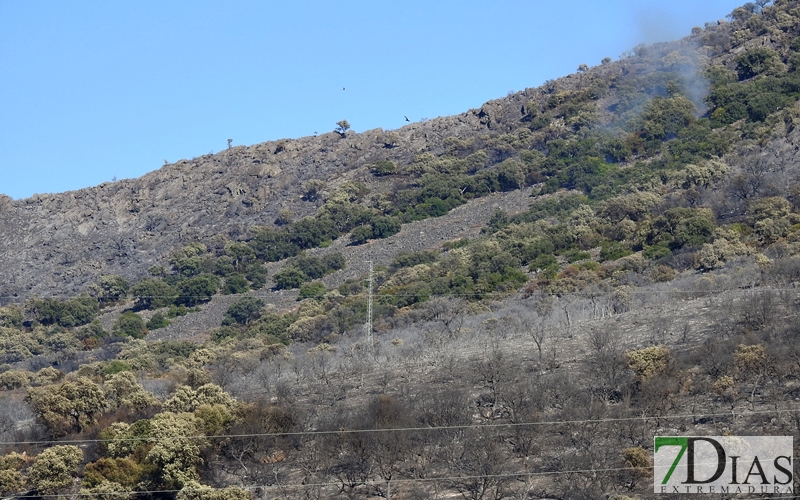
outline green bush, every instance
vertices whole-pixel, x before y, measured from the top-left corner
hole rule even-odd
[[[287,267],[282,269],[273,275],[273,280],[275,284],[275,289],[277,290],[298,288],[303,283],[308,280],[308,276],[298,269],[294,267]]]
[[[147,329],[144,320],[139,315],[132,311],[125,311],[119,318],[112,329],[115,334],[136,338],[142,338],[147,334]]]
[[[758,47],[749,50],[743,54],[736,58],[737,69],[737,73],[740,80],[748,79],[763,73],[773,71],[778,68],[781,64],[778,54],[769,48],[763,47]]]
[[[327,290],[324,284],[320,281],[314,281],[316,282],[306,283],[302,284],[299,291],[298,300],[301,300],[307,298],[316,298],[320,297],[325,294]]]
[[[148,330],[154,330],[166,327],[170,324],[169,320],[160,312],[156,312],[145,325]]]
[[[225,294],[238,294],[246,292],[249,290],[249,284],[247,279],[243,275],[236,273],[228,275],[225,279],[225,283],[221,291]]]
[[[426,264],[435,262],[437,258],[438,254],[436,251],[427,251],[413,252],[400,251],[393,260],[390,266],[394,270],[406,267],[412,267],[421,264]]]
[[[226,312],[222,322],[223,326],[231,325],[235,323],[243,325],[259,318],[259,313],[265,304],[263,300],[253,297],[244,297],[231,305]]]
[[[616,260],[631,254],[632,252],[627,246],[615,241],[605,242],[601,247],[600,258],[603,261],[607,261]]]
[[[646,246],[643,251],[643,256],[648,259],[657,260],[670,256],[672,253],[668,247],[661,245],[655,245],[653,246]]]
[[[184,305],[188,307],[196,306],[198,303],[208,301],[220,289],[220,282],[218,277],[210,274],[203,274],[185,279],[178,284],[179,294],[175,301],[177,305]]]
[[[131,365],[121,360],[110,360],[103,368],[103,372],[106,376],[110,376],[122,372],[127,371],[131,371]]]
[[[98,300],[104,305],[109,305],[118,302],[126,297],[131,285],[122,276],[116,275],[105,275],[100,277],[97,283],[98,291]]]
[[[146,278],[138,282],[131,288],[130,292],[134,299],[136,309],[155,309],[168,306],[174,301],[177,293],[174,287],[159,279]]]
[[[63,301],[55,298],[35,298],[29,299],[26,303],[26,309],[30,312],[34,314],[36,320],[45,325],[57,324],[63,327],[74,327],[84,325],[90,323],[100,311],[99,302],[94,298],[87,295]]]
[[[383,176],[396,174],[398,172],[398,168],[394,162],[386,160],[380,160],[370,167],[370,171],[377,176]]]
[[[262,288],[266,284],[267,276],[266,268],[261,263],[257,262],[248,266],[245,271],[245,277],[250,281],[250,288],[257,290]]]

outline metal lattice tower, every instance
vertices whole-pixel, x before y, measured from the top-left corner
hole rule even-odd
[[[373,261],[368,261],[369,266],[368,289],[367,313],[366,317],[365,332],[369,350],[372,349],[373,343]]]

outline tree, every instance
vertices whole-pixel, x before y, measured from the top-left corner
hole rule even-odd
[[[284,208],[279,210],[278,214],[275,220],[275,224],[281,226],[287,225],[291,223],[294,218],[294,214],[289,208]]]
[[[263,300],[253,297],[244,297],[231,305],[226,312],[222,324],[229,325],[236,323],[244,325],[253,320],[258,319],[260,310],[265,304]]]
[[[79,377],[73,381],[66,381],[61,384],[38,388],[31,388],[28,392],[26,399],[35,415],[45,424],[53,436],[61,436],[71,431],[81,432],[84,428],[96,422],[96,418],[107,409],[107,400],[100,386],[87,377]]]
[[[19,328],[23,326],[23,310],[18,306],[11,305],[11,306],[0,307],[0,327],[11,328]]]
[[[245,269],[249,263],[256,259],[255,251],[251,247],[244,243],[231,243],[226,245],[225,250],[226,255],[230,256],[233,261],[234,268],[238,271]]]
[[[384,176],[396,174],[398,172],[398,168],[394,162],[387,160],[379,160],[375,164],[369,168],[373,174],[377,176]]]
[[[346,120],[342,120],[337,122],[337,126],[335,130],[337,132],[343,137],[345,137],[346,133],[351,127],[348,121]]]
[[[232,486],[222,489],[215,489],[209,486],[203,485],[196,481],[189,481],[178,493],[176,499],[179,500],[249,500],[253,497],[249,491],[236,486]]]
[[[125,493],[131,490],[135,486],[124,486],[118,482],[106,480],[103,480],[93,486],[81,488],[79,495],[89,497],[100,500],[127,500],[133,496],[129,493]]]
[[[169,306],[173,301],[177,293],[175,289],[165,282],[159,279],[146,278],[140,281],[133,286],[130,291],[135,301],[135,309],[154,309]]]
[[[160,312],[156,312],[145,325],[148,330],[154,330],[166,327],[170,324],[169,320]]]
[[[129,371],[123,371],[113,375],[105,382],[103,387],[105,396],[109,405],[119,408],[126,408],[134,410],[141,410],[150,406],[156,405],[158,402],[153,395],[147,392],[136,380],[134,375]]]
[[[183,304],[189,307],[196,306],[198,303],[208,301],[219,290],[220,286],[219,278],[210,274],[203,274],[182,280],[179,285],[180,294],[175,301],[178,305]]]
[[[130,285],[126,279],[119,275],[105,275],[100,277],[97,283],[97,298],[103,306],[114,304],[127,297]]]
[[[740,80],[744,80],[766,72],[773,71],[782,65],[779,57],[777,53],[770,49],[765,47],[755,47],[736,58],[737,68],[737,72]]]
[[[202,386],[195,390],[188,386],[180,386],[176,391],[171,398],[164,402],[163,407],[165,410],[175,412],[194,412],[200,405],[222,405],[232,410],[236,404],[229,394],[225,392],[218,385],[209,383]]]
[[[54,494],[59,490],[73,485],[73,478],[77,476],[78,469],[83,459],[83,453],[77,446],[67,445],[58,445],[50,448],[38,455],[29,469],[29,478],[35,490],[40,494]]]
[[[246,278],[241,274],[237,273],[233,273],[226,276],[223,291],[224,294],[238,294],[243,293],[249,290],[249,284]]]
[[[273,280],[275,283],[275,287],[277,290],[286,289],[292,289],[297,288],[309,278],[304,273],[296,268],[292,267],[287,267],[278,272],[273,276]]]
[[[156,415],[150,421],[150,428],[148,439],[152,443],[152,447],[146,456],[147,460],[156,466],[155,479],[158,487],[169,489],[181,488],[191,481],[196,481],[200,478],[195,467],[202,462],[200,455],[200,445],[204,442],[197,438],[202,424],[201,420],[189,413],[182,413],[178,414],[167,411]]]
[[[69,328],[84,325],[91,322],[99,312],[99,305],[96,298],[85,295],[64,301],[54,298],[39,298],[33,297],[26,302],[25,307],[27,311],[33,313],[39,322],[46,325],[57,324],[61,326]]]
[[[136,313],[132,311],[126,311],[118,318],[112,330],[118,335],[130,337],[138,339],[143,338],[147,333],[147,329],[144,320]]]

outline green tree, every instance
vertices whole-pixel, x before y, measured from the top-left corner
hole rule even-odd
[[[215,489],[209,486],[203,485],[196,481],[189,481],[177,495],[177,500],[252,500],[252,494],[247,490],[234,486],[229,487],[222,489]]]
[[[230,325],[236,323],[244,325],[251,321],[256,320],[260,316],[259,312],[265,305],[264,301],[258,298],[252,297],[244,297],[231,305],[226,312],[222,322],[223,326]]]
[[[224,285],[222,290],[224,294],[238,294],[246,292],[249,290],[249,284],[246,278],[242,274],[234,273],[226,276]]]
[[[348,121],[346,120],[341,120],[336,123],[337,126],[335,130],[337,132],[343,137],[345,137],[346,133],[351,127]]]
[[[398,171],[397,165],[394,162],[386,160],[380,160],[370,167],[372,173],[377,176],[384,176],[396,174]]]
[[[140,281],[133,286],[130,291],[135,300],[135,307],[138,309],[155,309],[168,306],[173,302],[177,293],[174,287],[159,279],[155,279],[147,278]]]
[[[126,279],[119,275],[105,275],[100,277],[97,283],[98,293],[97,298],[103,306],[114,304],[126,298],[131,285]]]
[[[167,489],[179,489],[189,482],[199,480],[199,475],[195,467],[202,462],[200,455],[200,445],[205,444],[198,437],[203,422],[192,414],[186,413],[177,414],[168,411],[156,415],[150,420],[148,438],[152,446],[146,456],[146,460],[155,465],[154,478],[157,487]]]
[[[81,488],[79,495],[93,498],[99,500],[127,500],[133,497],[129,492],[133,489],[133,486],[127,487],[115,481],[103,480],[92,486]]]
[[[179,386],[173,395],[163,404],[163,408],[167,411],[178,413],[185,412],[194,412],[200,405],[215,405],[220,404],[231,410],[235,408],[235,401],[218,385],[209,383],[201,386],[196,390],[188,386]]]
[[[32,298],[27,301],[25,305],[27,311],[33,314],[39,322],[45,325],[57,324],[64,327],[74,327],[84,325],[91,322],[99,312],[99,302],[94,298],[86,295],[64,301],[54,298]]]
[[[286,267],[273,275],[273,280],[275,283],[275,288],[279,290],[284,289],[292,289],[297,288],[304,282],[308,280],[308,277],[300,270],[294,267]]]
[[[126,488],[121,491],[131,490],[135,488],[140,480],[143,472],[143,467],[131,458],[101,458],[96,461],[86,465],[83,476],[83,486],[89,488],[94,488],[105,482],[113,482]]]
[[[263,288],[267,279],[267,271],[262,264],[258,262],[255,262],[247,267],[245,277],[250,281],[250,288],[255,290]]]
[[[61,384],[29,389],[26,399],[33,413],[48,429],[53,436],[62,436],[67,433],[73,431],[81,432],[86,427],[95,423],[98,416],[108,408],[107,400],[100,386],[87,377],[79,377],[71,381],[66,381]]]
[[[158,402],[154,396],[146,391],[136,380],[135,376],[129,371],[122,371],[111,376],[104,384],[103,388],[107,403],[109,406],[117,408],[125,408],[133,410],[142,410],[148,407],[156,405]]]
[[[174,303],[180,305],[182,304],[188,307],[193,307],[202,302],[208,301],[220,288],[220,282],[218,277],[210,274],[203,274],[185,279],[178,284],[179,294]]]
[[[5,495],[22,491],[25,487],[26,483],[26,479],[19,470],[9,469],[0,469],[0,494]]]
[[[145,325],[148,330],[154,330],[166,327],[170,324],[169,320],[160,312],[156,312]]]
[[[306,283],[302,284],[299,291],[298,300],[301,300],[307,298],[315,298],[320,297],[326,293],[326,288],[324,284],[320,281],[314,281],[316,282]]]
[[[147,329],[144,320],[136,313],[132,311],[125,311],[118,319],[114,325],[113,330],[115,334],[139,339],[144,337],[147,333]]]
[[[748,51],[736,58],[738,76],[740,80],[748,79],[763,73],[771,72],[779,68],[782,64],[777,53],[770,49],[765,47],[756,47]]]
[[[360,245],[367,242],[372,236],[372,227],[368,225],[363,225],[353,229],[351,232],[350,237],[351,244],[356,245]]]
[[[21,328],[23,325],[23,310],[18,306],[12,305],[10,306],[0,307],[0,327],[11,328]]]
[[[67,445],[57,445],[46,450],[37,456],[28,471],[31,484],[38,494],[53,494],[62,489],[72,486],[83,458],[83,453],[77,446]]]
[[[233,262],[234,267],[238,272],[246,268],[248,264],[255,260],[255,252],[251,247],[244,243],[229,243],[225,248],[226,255],[230,256]]]

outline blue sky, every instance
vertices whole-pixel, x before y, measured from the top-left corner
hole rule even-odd
[[[229,137],[235,146],[332,131],[339,120],[348,119],[354,131],[400,128],[406,114],[412,121],[460,113],[490,100],[576,71],[579,64],[597,65],[606,56],[616,59],[637,44],[674,39],[688,34],[692,27],[723,18],[744,1],[730,0],[564,0],[556,2],[520,0],[288,1],[139,1],[135,2],[0,0],[0,192],[19,200],[37,193],[61,192],[142,175],[168,162],[226,149]]]

